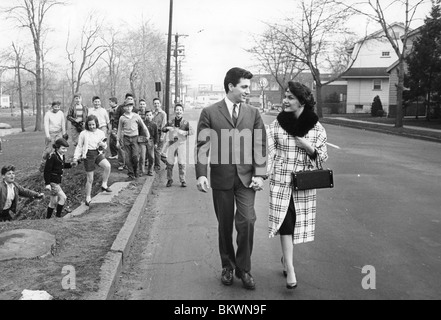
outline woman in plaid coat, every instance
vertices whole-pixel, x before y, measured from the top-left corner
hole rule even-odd
[[[297,171],[310,170],[326,161],[328,157],[326,144],[327,138],[325,128],[318,122],[318,118],[313,110],[315,103],[314,98],[309,88],[297,82],[289,81],[283,102],[284,111],[280,113],[275,121],[268,128],[268,173],[270,180],[269,233],[269,238],[280,235],[283,256],[281,260],[284,268],[283,272],[287,279],[287,289],[294,289],[297,285],[293,262],[293,245],[313,241],[314,237],[316,214],[316,190],[292,191],[292,173]]]

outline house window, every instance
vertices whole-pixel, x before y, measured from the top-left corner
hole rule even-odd
[[[390,58],[390,53],[388,50],[387,52],[385,51],[383,52],[382,53],[382,58]]]
[[[373,80],[373,90],[382,90],[382,80],[380,79],[377,79]]]

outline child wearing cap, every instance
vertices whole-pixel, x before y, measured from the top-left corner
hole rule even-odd
[[[53,146],[54,151],[50,155],[45,164],[44,172],[45,188],[50,191],[50,201],[47,210],[46,218],[50,219],[56,206],[56,217],[60,217],[67,198],[60,185],[62,179],[63,169],[70,168],[77,165],[77,162],[67,163],[65,161],[65,155],[69,146],[68,142],[65,139],[61,138],[56,140]]]

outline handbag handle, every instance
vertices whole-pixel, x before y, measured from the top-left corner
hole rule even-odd
[[[321,164],[318,160],[318,153],[316,148],[315,150],[315,158],[316,166],[319,170],[323,170],[323,166]]]

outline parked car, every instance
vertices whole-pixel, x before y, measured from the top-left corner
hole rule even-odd
[[[275,110],[279,112],[281,112],[283,110],[282,105],[283,104],[272,104],[271,109],[271,110]]]

